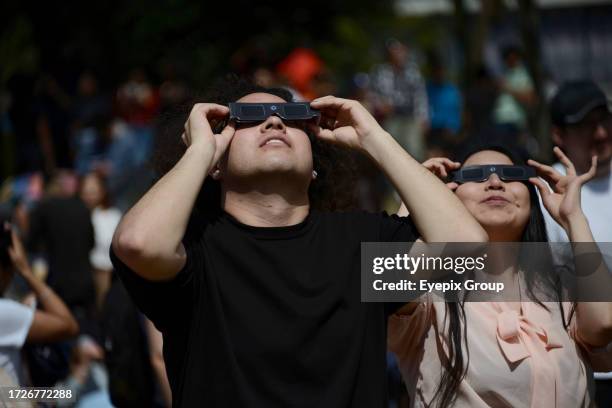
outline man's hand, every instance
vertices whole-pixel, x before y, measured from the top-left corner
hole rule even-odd
[[[312,126],[311,128],[316,136],[324,140],[357,149],[365,150],[364,142],[375,133],[384,132],[378,123],[370,113],[357,101],[329,96],[321,97],[310,102],[312,107],[321,111],[321,118],[319,126]]]
[[[223,120],[229,113],[229,108],[221,105],[209,103],[199,103],[194,105],[184,126],[184,132],[181,137],[187,147],[194,146],[202,146],[210,157],[210,161],[208,165],[209,170],[216,165],[221,157],[226,151],[235,132],[235,128],[233,124],[226,125],[219,135],[214,133],[210,125],[211,121],[216,122]]]

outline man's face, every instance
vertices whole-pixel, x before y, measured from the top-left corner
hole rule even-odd
[[[253,180],[281,176],[278,180],[282,179],[289,182],[297,180],[302,180],[306,182],[311,179],[313,169],[311,143],[308,136],[301,126],[295,123],[286,123],[277,116],[273,115],[262,122],[237,125],[236,130],[225,157],[220,164],[222,182],[237,186]],[[253,103],[285,103],[286,101],[277,96],[264,93],[254,93],[241,98],[236,102]]]
[[[580,122],[574,125],[570,125],[559,132],[559,143],[565,152],[576,167],[578,172],[581,173],[588,171],[591,163],[591,157],[595,155],[598,157],[598,175],[609,174],[612,155],[612,114],[603,106],[592,111]]]

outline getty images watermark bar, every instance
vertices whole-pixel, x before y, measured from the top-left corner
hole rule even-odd
[[[361,301],[366,302],[411,302],[422,296],[433,296],[434,301],[456,302],[507,301],[539,301],[544,302],[573,301],[612,302],[612,243],[548,243],[544,242],[514,243],[372,243],[364,242],[361,246]]]

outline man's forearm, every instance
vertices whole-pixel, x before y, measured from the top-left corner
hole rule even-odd
[[[487,234],[451,190],[444,185],[438,178],[414,159],[386,132],[381,132],[369,136],[364,143],[364,148],[385,173],[400,195],[421,234],[426,242],[479,242],[487,240]]]
[[[161,178],[135,205],[123,218],[116,231],[113,242],[114,249],[119,253],[123,252],[127,258],[140,258],[163,263],[158,265],[153,262],[153,267],[163,270],[168,265],[162,265],[165,260],[172,262],[172,258],[179,256],[177,252],[186,229],[190,214],[203,182],[209,170],[214,152],[207,145],[195,145],[190,146],[174,168]],[[129,265],[129,259],[126,263],[134,269],[138,265]]]

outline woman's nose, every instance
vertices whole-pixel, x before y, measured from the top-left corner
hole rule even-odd
[[[492,173],[494,174],[491,174],[486,182],[486,184],[485,188],[488,189],[488,188],[493,189],[504,189],[504,184],[503,182],[496,173]]]

